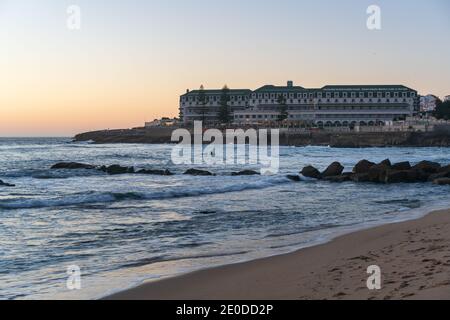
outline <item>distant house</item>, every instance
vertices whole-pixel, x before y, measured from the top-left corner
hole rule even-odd
[[[172,118],[163,117],[165,118],[157,119],[156,119],[150,122],[146,122],[145,125],[146,128],[161,127],[165,127],[174,126],[178,124],[178,119],[176,118],[170,119]]]
[[[448,95],[444,97],[444,102],[450,101],[450,95]]]
[[[440,99],[436,96],[431,94],[425,96],[421,96],[420,101],[420,111],[423,112],[432,112],[436,109],[437,101]]]

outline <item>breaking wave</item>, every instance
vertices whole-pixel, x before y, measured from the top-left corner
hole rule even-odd
[[[206,186],[199,188],[189,188],[189,186],[168,188],[162,191],[148,192],[89,192],[73,194],[61,197],[49,198],[20,198],[0,200],[0,208],[5,209],[19,209],[34,208],[57,207],[84,205],[103,203],[109,203],[130,200],[159,200],[176,198],[193,197],[207,195],[227,193],[248,190],[253,190],[269,188],[273,186],[285,183],[290,183],[291,181],[285,177],[276,177],[270,179],[230,185],[226,186]]]

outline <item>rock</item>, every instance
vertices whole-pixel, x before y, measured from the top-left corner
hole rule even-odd
[[[300,172],[304,177],[318,179],[321,177],[320,171],[315,168],[316,167],[310,166],[306,166],[308,167],[304,167],[302,171]]]
[[[353,173],[357,174],[366,173],[368,172],[371,167],[375,165],[376,164],[367,160],[360,160],[362,161],[358,162],[353,169]]]
[[[122,174],[133,173],[135,172],[134,167],[126,167],[118,165],[113,165],[106,167],[107,166],[103,166],[99,169],[109,174],[110,175],[117,175]]]
[[[380,165],[384,165],[388,167],[391,167],[392,165],[391,161],[388,159],[383,160],[381,163],[380,161]]]
[[[337,176],[333,176],[325,177],[324,180],[336,183],[340,183],[350,181],[352,181],[352,178],[353,174],[351,173],[344,173],[342,174]]]
[[[437,179],[433,181],[434,184],[439,185],[450,185],[450,178],[440,178],[442,179]]]
[[[446,165],[448,166],[441,167],[438,172],[440,173],[445,172],[450,172],[450,165]]]
[[[10,184],[2,181],[1,179],[0,182],[0,186],[9,187],[15,187],[15,186],[14,184]]]
[[[154,175],[169,176],[173,175],[173,173],[166,169],[167,170],[154,170],[142,169],[136,172],[137,174]]]
[[[427,173],[432,174],[438,173],[441,169],[441,165],[439,163],[428,161],[422,161],[413,167],[413,169],[416,169],[421,170]]]
[[[415,171],[409,172],[411,171],[405,170],[388,170],[386,173],[385,179],[384,183],[407,183],[416,182],[417,180],[416,181]]]
[[[301,181],[301,177],[298,175],[287,175],[287,177],[288,179],[293,181],[295,182],[299,182]]]
[[[370,182],[369,173],[361,173],[359,174],[354,174],[350,176],[350,179],[355,182]]]
[[[432,181],[443,178],[450,178],[450,166],[446,166],[446,167],[441,168],[438,173],[432,174],[429,177],[428,181]]]
[[[238,172],[234,172],[233,171],[232,176],[247,176],[256,175],[260,175],[260,173],[252,170],[246,170]]]
[[[402,162],[393,164],[390,169],[402,171],[403,170],[410,170],[412,167],[410,163],[411,162],[405,161],[407,162]]]
[[[337,176],[341,175],[344,169],[344,167],[338,162],[333,162],[321,175],[321,177],[324,178],[328,177]]]
[[[213,176],[214,174],[208,171],[195,169],[189,169],[183,174],[185,175],[202,176]]]
[[[95,166],[87,164],[72,162],[60,162],[62,163],[58,163],[52,166],[51,169],[68,169],[72,170],[77,169],[94,169],[95,167]]]
[[[422,170],[418,169],[412,169],[408,171],[411,176],[417,181],[415,182],[427,182],[431,174]],[[411,177],[410,179],[412,179]]]
[[[380,183],[381,182],[385,182],[385,177],[388,169],[389,170],[391,165],[387,165],[387,161],[386,160],[378,164],[377,164],[371,167],[368,173],[368,178],[370,182]]]

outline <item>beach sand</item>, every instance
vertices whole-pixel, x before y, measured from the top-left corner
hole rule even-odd
[[[342,236],[326,244],[304,249],[288,254],[195,272],[177,277],[144,284],[139,287],[112,295],[105,299],[172,300],[215,300],[219,299],[232,300],[254,299],[259,300],[337,299],[341,300],[352,299],[362,300],[373,299],[450,299],[450,209],[432,213],[418,220],[387,225]],[[369,276],[366,268],[374,264],[381,268],[382,277],[381,290],[368,290],[366,283]]]

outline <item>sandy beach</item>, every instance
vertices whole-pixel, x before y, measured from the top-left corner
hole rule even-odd
[[[144,284],[136,288],[115,294],[105,299],[126,299],[151,300],[170,299],[202,300],[285,299],[289,300],[312,299],[366,300],[371,299],[450,299],[450,209],[431,213],[421,219],[382,226],[345,235],[325,244],[300,250],[293,253],[200,271],[173,278]],[[382,274],[382,290],[368,290],[366,283],[369,276],[366,269],[372,265],[380,266]]]

